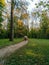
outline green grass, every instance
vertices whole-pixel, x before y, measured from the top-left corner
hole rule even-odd
[[[49,40],[44,39],[46,40],[42,39],[30,39],[28,44],[22,48],[18,50],[13,54],[9,57],[7,57],[5,61],[5,65],[49,65]]]
[[[8,40],[10,39],[0,39],[0,48],[4,48],[3,47],[7,46],[18,43],[22,41],[24,39],[19,38],[17,39],[13,39],[15,40],[11,42],[11,41]]]

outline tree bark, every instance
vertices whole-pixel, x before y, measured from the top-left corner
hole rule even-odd
[[[13,15],[14,6],[12,5],[14,4],[13,1],[14,0],[11,0],[11,16],[10,27],[10,41],[13,41],[14,37],[14,26]]]

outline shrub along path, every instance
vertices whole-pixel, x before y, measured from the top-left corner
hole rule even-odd
[[[23,41],[17,44],[8,46],[4,48],[0,49],[0,58],[2,58],[8,56],[16,50],[20,48],[28,43],[28,41]]]

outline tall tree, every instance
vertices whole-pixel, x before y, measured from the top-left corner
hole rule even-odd
[[[13,19],[13,15],[14,5],[13,0],[11,0],[11,17],[10,28],[10,41],[13,41],[14,35],[14,28],[13,30],[14,26],[14,25],[13,21],[14,23]]]
[[[22,7],[25,11],[24,5],[26,5],[28,4],[24,1],[20,0],[16,1],[18,0],[11,0],[11,16],[10,29],[10,41],[13,41],[14,35],[14,23],[13,19],[14,21],[13,16],[14,12],[13,14],[15,7],[17,10],[17,8],[21,10],[22,10]]]

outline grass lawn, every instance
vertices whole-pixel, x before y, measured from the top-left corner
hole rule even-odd
[[[3,47],[7,46],[18,43],[22,41],[24,39],[21,38],[17,38],[19,39],[14,39],[14,41],[12,41],[12,42],[7,39],[0,39],[0,48],[4,48]]]
[[[22,48],[18,50],[13,54],[9,57],[7,57],[5,61],[5,65],[49,65],[49,40],[44,39],[46,40],[42,39],[29,39],[29,43],[25,46]]]

